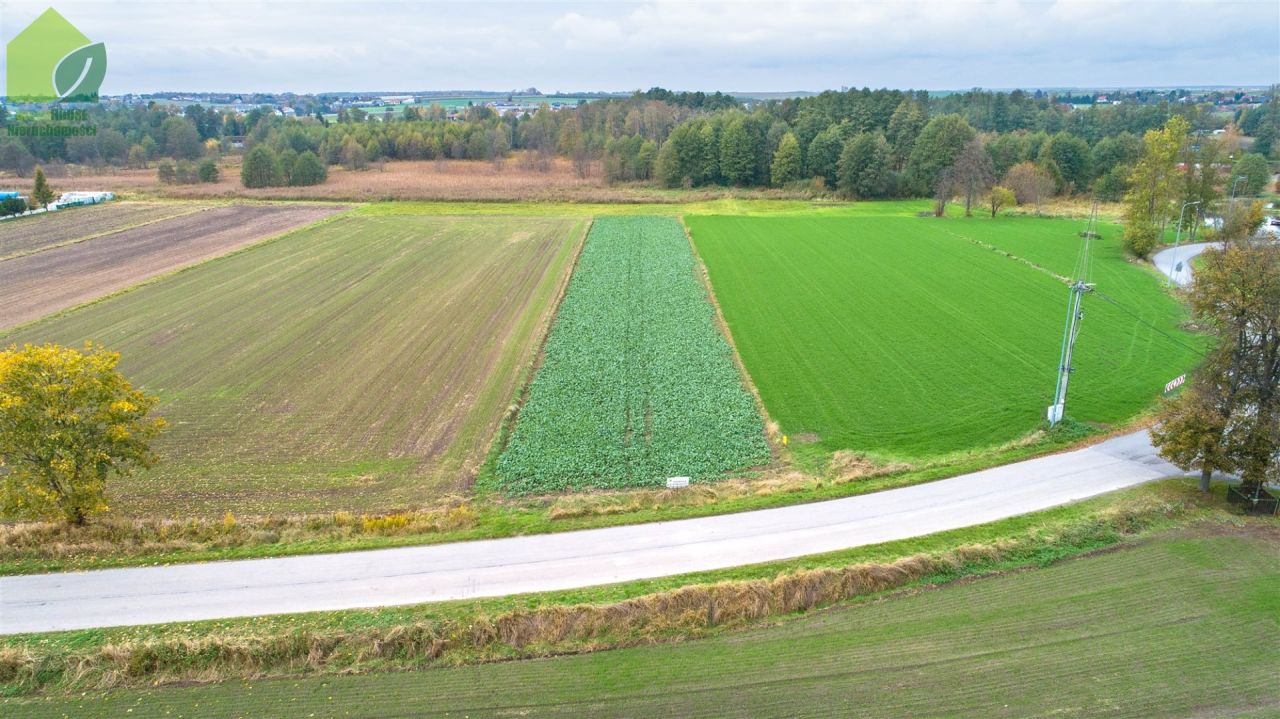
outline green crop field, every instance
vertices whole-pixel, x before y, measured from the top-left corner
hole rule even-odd
[[[679,717],[912,716],[1022,717],[1274,716],[1280,705],[1280,685],[1276,681],[1276,617],[1280,615],[1280,553],[1274,533],[1249,536],[1167,536],[1128,549],[1025,572],[951,586],[885,601],[829,610],[767,628],[726,634],[710,639],[554,658],[412,672],[260,681],[9,700],[2,705],[14,717],[111,716],[376,717],[421,715],[457,717]]]
[[[517,493],[608,487],[660,485],[667,476],[681,475],[706,480],[726,471],[768,462],[770,454],[753,398],[744,389],[728,343],[721,334],[687,239],[677,220],[657,217],[598,218],[591,230],[547,344],[542,365],[534,379],[511,440],[496,464],[502,487]]]
[[[170,426],[156,446],[163,460],[156,469],[113,483],[111,503],[128,514],[278,512],[418,506],[443,492],[464,490],[485,456],[505,410],[519,388],[583,234],[584,221],[545,218],[347,217],[304,229],[0,337],[0,347],[19,342],[79,344],[89,339],[121,353],[124,373],[161,399],[159,410]]]
[[[887,457],[918,458],[1011,441],[1040,426],[1054,389],[1069,290],[1056,275],[1071,274],[1079,246],[1080,221],[1033,218],[927,218],[867,215],[856,218],[691,216],[686,219],[741,357],[771,416],[788,435],[827,450],[853,449]],[[1087,297],[1066,414],[1080,422],[1111,424],[1132,418],[1156,398],[1166,382],[1195,365],[1200,340],[1178,328],[1185,312],[1154,274],[1123,259],[1118,227],[1104,225],[1094,246],[1092,279],[1119,307],[1095,295]]]

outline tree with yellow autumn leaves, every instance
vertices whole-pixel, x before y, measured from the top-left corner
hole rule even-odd
[[[158,459],[149,443],[164,428],[164,420],[147,416],[158,400],[135,388],[118,370],[119,355],[89,343],[81,350],[50,344],[38,346],[29,344],[0,351],[0,508],[7,516],[63,520],[72,524],[83,525],[91,515],[106,510],[105,491],[109,477],[129,475],[134,469],[152,467]]]

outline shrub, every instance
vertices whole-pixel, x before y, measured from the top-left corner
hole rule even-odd
[[[1157,245],[1157,229],[1151,224],[1129,224],[1124,227],[1124,240],[1125,248],[1138,258],[1146,258]]]
[[[198,181],[195,169],[191,162],[187,160],[181,160],[176,163],[175,181],[179,184],[192,184]]]
[[[296,186],[318,185],[323,183],[327,178],[327,170],[316,154],[308,150],[299,155],[294,162],[290,175],[290,184]]]
[[[176,181],[176,168],[174,163],[170,160],[163,160],[157,164],[157,177],[160,183],[165,184],[174,184]]]
[[[248,153],[242,166],[241,177],[243,186],[247,188],[257,188],[284,185],[284,172],[279,158],[274,151],[264,145],[257,145]]]
[[[0,201],[0,216],[6,216],[19,214],[27,210],[26,201],[19,197],[11,197]]]
[[[220,173],[216,163],[213,159],[206,159],[200,163],[197,172],[199,181],[205,183],[214,183],[218,181]]]

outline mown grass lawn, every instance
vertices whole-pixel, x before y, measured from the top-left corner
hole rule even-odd
[[[497,716],[722,717],[858,716],[1116,717],[1264,715],[1280,707],[1280,688],[1275,681],[1275,621],[1280,609],[1280,538],[1271,530],[1186,532],[1158,537],[1131,548],[1035,570],[939,588],[881,602],[829,610],[767,628],[726,634],[711,639],[556,658],[415,672],[250,682],[7,701],[12,716],[218,716],[275,717]]]
[[[109,502],[123,515],[173,515],[387,509],[422,505],[443,494],[466,490],[530,364],[586,226],[579,219],[396,216],[339,218],[182,271],[141,287],[0,336],[0,344],[56,342],[76,346],[89,339],[121,354],[124,374],[162,399],[158,409],[170,426],[155,446],[163,460],[154,470],[113,482]]]
[[[829,451],[851,449],[894,458],[927,457],[1014,440],[1039,426],[1053,394],[1068,291],[1058,276],[1071,274],[1080,241],[1080,221],[1032,218],[926,218],[869,214],[851,217],[784,217],[694,216],[685,217],[743,361],[771,416],[791,438]],[[1185,312],[1152,272],[1124,260],[1118,227],[1105,225],[1094,248],[1092,281],[1124,309],[1090,296],[1077,349],[1066,414],[1080,422],[1111,424],[1130,419],[1152,403],[1167,381],[1195,365],[1199,340],[1178,328]]]

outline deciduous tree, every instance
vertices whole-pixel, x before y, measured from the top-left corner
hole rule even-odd
[[[1003,207],[1016,205],[1016,197],[1012,190],[1002,186],[996,185],[988,192],[986,200],[988,206],[991,212],[993,219]]]
[[[1001,184],[1014,192],[1015,198],[1019,205],[1034,204],[1037,215],[1040,213],[1043,200],[1052,194],[1054,183],[1049,174],[1033,162],[1025,161],[1013,166],[1005,176]]]
[[[1229,243],[1223,250],[1207,249],[1188,296],[1196,320],[1213,336],[1214,344],[1201,367],[1194,374],[1188,390],[1162,407],[1160,423],[1151,433],[1163,457],[1185,469],[1198,469],[1201,473],[1201,489],[1207,491],[1212,471],[1238,472],[1248,488],[1280,477],[1277,458],[1280,454],[1280,245],[1246,239]]]
[[[890,168],[892,160],[892,148],[884,137],[878,133],[863,132],[853,137],[845,144],[838,163],[837,184],[839,190],[844,196],[866,199],[885,197],[889,190]]]
[[[1126,247],[1137,256],[1145,258],[1162,238],[1171,210],[1171,203],[1177,195],[1177,162],[1187,135],[1188,124],[1185,118],[1174,116],[1161,129],[1150,130],[1144,135],[1142,156],[1136,164],[1130,178],[1130,189],[1125,198],[1124,233]]]
[[[952,165],[960,154],[977,134],[963,117],[957,114],[936,116],[926,124],[914,142],[907,168],[907,176],[914,192],[925,195],[933,194],[939,177],[944,170]]]
[[[752,139],[745,126],[741,117],[735,117],[725,127],[720,138],[720,170],[725,182],[733,185],[744,186],[753,183],[757,162],[758,149],[754,147]]]
[[[973,206],[983,194],[989,190],[994,182],[991,159],[979,138],[974,138],[963,150],[952,165],[943,172],[938,181],[938,190],[934,198],[943,202],[951,197],[959,196],[964,200],[965,216],[971,216]]]
[[[242,184],[247,188],[258,188],[284,185],[284,172],[279,158],[275,152],[265,145],[257,145],[246,155],[241,172]]]
[[[801,156],[799,144],[794,134],[787,132],[782,136],[772,162],[770,170],[772,185],[777,186],[782,186],[799,179],[801,175]]]
[[[808,148],[806,155],[808,166],[808,172],[811,176],[824,178],[827,186],[832,187],[836,186],[839,161],[843,146],[843,141],[839,127],[833,125],[818,133],[813,139]]]
[[[149,444],[164,426],[163,420],[147,416],[158,400],[134,388],[117,369],[119,355],[88,344],[83,352],[53,344],[0,350],[0,505],[9,516],[40,518],[61,518],[72,524],[83,524],[93,514],[106,509],[105,494],[107,479],[153,465],[157,459]]]
[[[1226,186],[1230,188],[1234,187],[1236,196],[1241,197],[1251,197],[1256,196],[1264,190],[1271,175],[1266,158],[1262,154],[1252,153],[1247,153],[1237,160],[1233,167]]]

